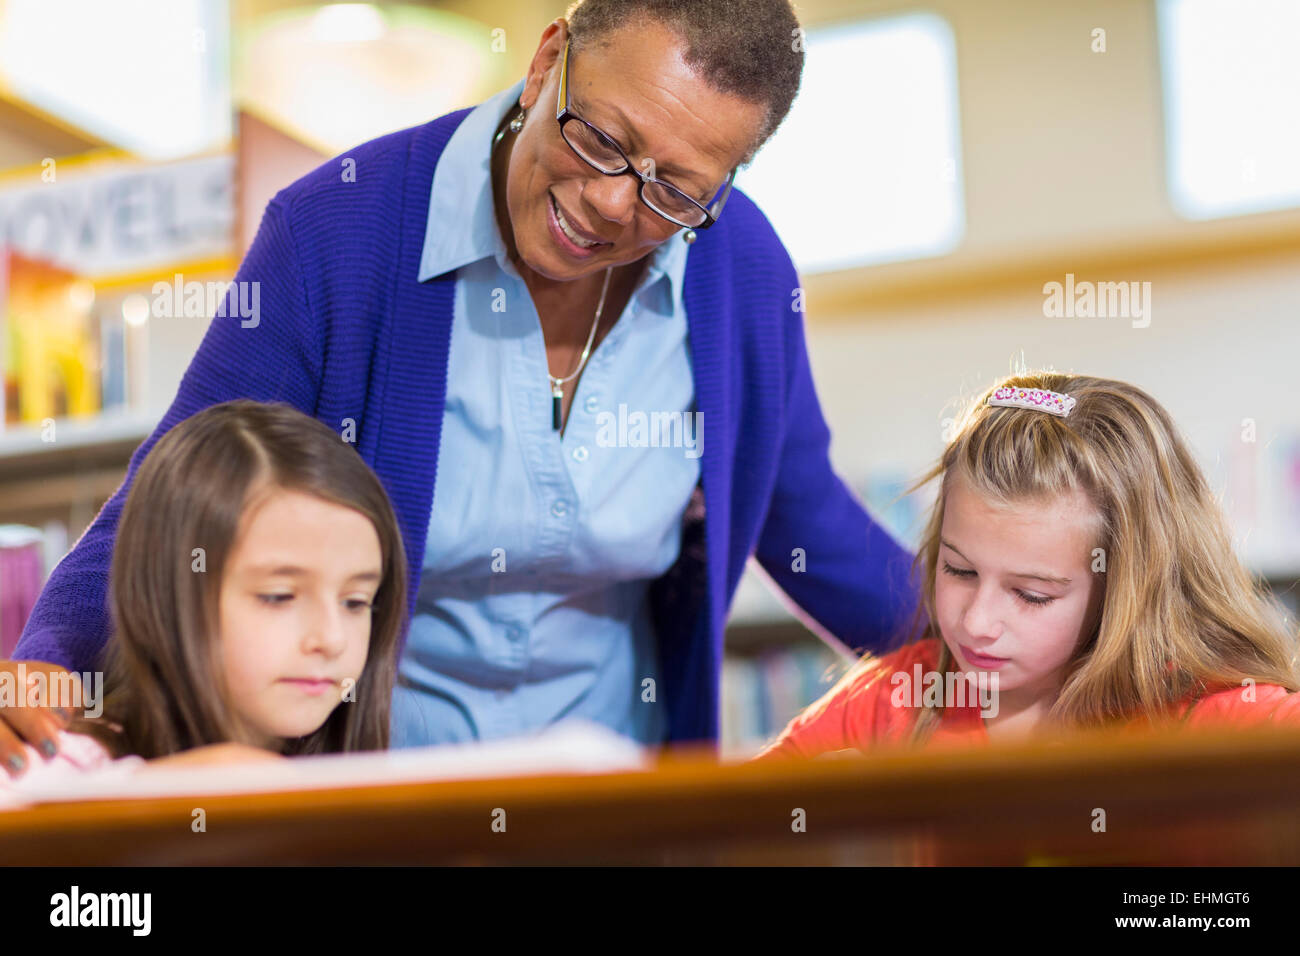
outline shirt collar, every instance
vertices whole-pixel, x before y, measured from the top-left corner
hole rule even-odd
[[[418,278],[422,282],[492,255],[504,272],[519,279],[518,271],[509,260],[493,207],[490,173],[491,140],[500,121],[517,102],[525,85],[523,79],[473,109],[450,137],[435,168],[430,197],[429,212]],[[687,248],[678,233],[655,249],[634,294],[649,307],[667,315],[681,310]]]

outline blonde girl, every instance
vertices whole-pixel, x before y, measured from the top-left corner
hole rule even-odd
[[[937,465],[917,485],[939,478],[939,493],[918,552],[924,616],[918,615],[917,637],[888,655],[863,659],[821,699],[793,720],[760,756],[816,754],[883,743],[983,742],[993,738],[1108,726],[1300,721],[1296,637],[1233,552],[1226,522],[1190,452],[1167,412],[1140,388],[1118,381],[1052,372],[1007,377],[971,404]],[[916,676],[933,675],[921,694]],[[967,690],[957,696],[939,690],[963,685]],[[995,686],[992,701],[975,690]]]

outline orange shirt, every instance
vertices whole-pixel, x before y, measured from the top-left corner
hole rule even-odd
[[[941,642],[934,638],[909,644],[879,659],[879,667],[868,671],[857,666],[829,692],[797,716],[755,759],[777,755],[811,757],[838,750],[853,749],[866,750],[877,745],[906,743],[920,711],[915,696],[924,685],[924,675],[935,671]],[[1268,723],[1300,724],[1300,695],[1275,684],[1256,684],[1253,700],[1243,700],[1244,688],[1230,687],[1181,704],[1177,715],[1184,717],[1183,727],[1204,727],[1216,725],[1247,726]],[[990,739],[984,723],[978,698],[969,692],[965,705],[944,707],[939,722],[924,744],[928,746],[951,744],[987,744]]]

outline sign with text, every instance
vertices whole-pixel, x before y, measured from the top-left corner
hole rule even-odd
[[[160,164],[129,159],[77,160],[46,160],[32,176],[0,181],[0,246],[7,245],[27,255],[96,279],[164,269],[174,264],[231,256],[234,246],[234,154],[222,153]]]

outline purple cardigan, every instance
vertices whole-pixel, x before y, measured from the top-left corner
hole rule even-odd
[[[135,472],[157,439],[180,421],[210,405],[237,398],[287,402],[338,430],[354,419],[357,450],[379,477],[391,497],[410,561],[409,608],[413,611],[435,489],[454,299],[454,274],[417,282],[433,173],[448,138],[469,112],[468,108],[358,146],[280,191],[269,204],[235,281],[260,283],[260,321],[246,328],[233,306],[214,318],[159,426],[133,454],[123,483],[49,578],[25,628],[14,658],[50,661],[76,671],[92,670],[112,628],[106,595],[116,524]],[[702,481],[684,521],[681,557],[652,587],[650,597],[662,664],[656,698],[666,706],[669,741],[717,741],[725,618],[747,559],[752,553],[781,588],[825,629],[853,648],[883,650],[904,627],[916,601],[909,554],[871,519],[828,464],[829,434],[814,391],[795,294],[799,281],[790,258],[766,218],[747,196],[734,190],[723,217],[690,248],[683,287],[697,404],[702,416]]]

